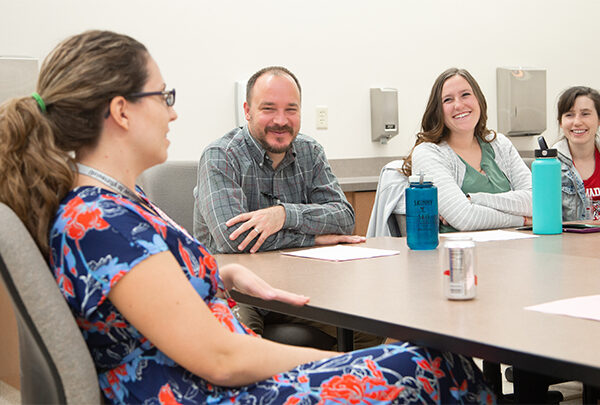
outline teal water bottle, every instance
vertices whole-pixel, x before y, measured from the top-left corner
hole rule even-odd
[[[557,149],[549,149],[543,136],[539,136],[538,141],[540,148],[535,150],[535,155],[536,159],[532,164],[532,168],[533,228],[533,234],[560,234],[562,231],[562,205],[561,182],[561,165],[557,158]]]
[[[439,222],[438,209],[437,189],[433,184],[432,177],[420,175],[414,175],[409,177],[410,186],[406,190],[406,220],[407,242],[410,249],[417,250],[430,250],[435,249],[438,245]]]

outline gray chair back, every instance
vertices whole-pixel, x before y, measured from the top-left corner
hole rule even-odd
[[[193,223],[194,201],[193,191],[197,181],[197,161],[168,161],[164,163],[153,167],[143,172],[137,180],[137,183],[142,187],[148,198],[177,223],[183,227],[191,234],[193,233]]]
[[[397,225],[399,234],[398,236],[405,236],[407,235],[406,230],[406,214],[394,214],[394,218]]]
[[[103,400],[98,383],[98,378],[93,361],[81,333],[69,308],[56,283],[47,263],[24,225],[9,207],[0,202],[0,276],[11,298],[18,326],[21,385],[21,404],[51,403],[58,404],[102,404]]]

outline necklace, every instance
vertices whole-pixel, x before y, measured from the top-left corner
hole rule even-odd
[[[121,194],[134,201],[144,204],[144,202],[140,196],[127,187],[117,180],[96,169],[90,167],[82,164],[81,163],[77,163],[78,172],[81,174],[86,175],[93,178],[110,187],[116,190]]]

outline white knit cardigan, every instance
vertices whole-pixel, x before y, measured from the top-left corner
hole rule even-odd
[[[490,143],[495,153],[495,161],[510,182],[511,191],[496,194],[486,193],[473,193],[469,195],[470,201],[461,189],[466,169],[466,166],[445,140],[438,144],[430,143],[422,143],[414,149],[412,157],[412,171],[415,175],[421,172],[433,176],[434,184],[438,189],[438,201],[439,213],[451,226],[460,231],[491,229],[519,226],[524,224],[524,216],[532,216],[531,173],[508,138],[497,132],[496,139]],[[493,133],[488,135],[488,140],[492,137]]]

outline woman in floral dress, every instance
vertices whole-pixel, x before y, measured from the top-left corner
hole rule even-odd
[[[167,90],[157,65],[143,45],[127,36],[104,31],[91,31],[63,40],[43,62],[35,95],[9,101],[0,107],[0,132],[3,158],[0,164],[0,198],[18,214],[49,259],[55,278],[78,323],[95,362],[102,391],[110,403],[183,404],[439,403],[491,403],[495,399],[483,382],[480,372],[470,359],[401,342],[349,353],[338,353],[284,345],[256,337],[234,317],[223,296],[231,288],[265,299],[274,299],[303,306],[309,298],[273,288],[241,265],[228,265],[220,268],[202,245],[156,207],[134,183],[139,173],[167,159],[169,123],[177,118],[174,108],[175,90]]]

